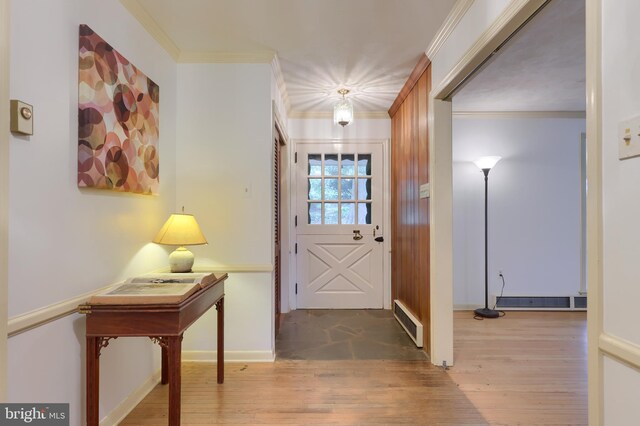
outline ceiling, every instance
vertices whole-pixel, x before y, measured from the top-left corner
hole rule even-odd
[[[475,74],[453,98],[453,109],[458,112],[467,111],[585,111],[586,96],[585,87],[585,1],[553,0],[494,55],[481,71]]]
[[[144,13],[161,32],[166,41],[179,50],[181,58],[204,57],[208,54],[218,57],[235,57],[249,63],[251,57],[269,58],[277,53],[292,113],[329,113],[338,97],[337,89],[345,87],[353,92],[349,94],[356,111],[373,112],[387,111],[454,4],[454,0],[166,0],[121,0],[131,11],[131,4]]]

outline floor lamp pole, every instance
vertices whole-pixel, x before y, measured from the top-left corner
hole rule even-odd
[[[485,255],[485,307],[477,309],[474,311],[477,316],[488,318],[495,318],[499,317],[499,311],[489,308],[488,303],[488,177],[490,168],[481,168],[482,172],[484,173],[485,187],[485,212],[484,210],[485,218]]]

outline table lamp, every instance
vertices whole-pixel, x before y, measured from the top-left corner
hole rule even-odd
[[[194,254],[184,246],[191,245],[202,245],[208,243],[202,232],[194,216],[189,214],[180,213],[176,213],[171,215],[153,240],[154,243],[166,245],[175,245],[180,246],[170,254],[169,259],[171,272],[190,272],[194,263]]]

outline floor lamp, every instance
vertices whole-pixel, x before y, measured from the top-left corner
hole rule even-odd
[[[488,176],[490,171],[502,157],[497,156],[488,156],[480,158],[473,163],[484,173],[485,187],[485,308],[479,308],[474,311],[476,316],[487,318],[499,318],[499,311],[489,308],[488,303]]]

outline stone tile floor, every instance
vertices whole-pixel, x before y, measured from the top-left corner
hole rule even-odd
[[[285,314],[276,342],[276,359],[284,360],[426,360],[427,356],[422,349],[418,349],[396,320],[390,310],[295,310]]]

